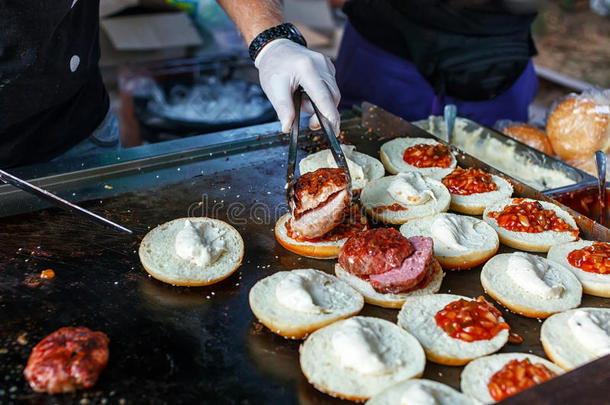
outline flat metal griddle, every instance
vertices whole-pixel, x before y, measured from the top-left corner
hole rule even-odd
[[[307,259],[286,251],[276,242],[273,231],[274,221],[285,212],[284,187],[286,139],[277,135],[261,139],[260,147],[234,145],[227,154],[217,149],[206,158],[181,163],[179,168],[169,168],[166,161],[159,170],[204,173],[174,184],[154,186],[140,191],[83,203],[84,207],[105,215],[134,230],[135,236],[122,235],[97,227],[53,208],[0,219],[0,403],[151,403],[276,404],[332,404],[347,403],[316,391],[300,373],[298,358],[299,341],[286,340],[272,333],[254,319],[248,305],[248,292],[255,282],[278,271],[310,267],[333,272],[334,261]],[[196,288],[174,287],[151,279],[141,266],[137,254],[139,241],[149,229],[163,222],[188,215],[217,217],[232,223],[244,238],[246,252],[243,264],[234,275],[214,286]],[[32,347],[48,334],[60,327],[80,325],[105,332],[110,337],[110,359],[97,384],[91,389],[63,395],[36,394],[21,375]],[[380,137],[404,134],[398,122],[385,129],[376,124],[389,122],[380,110],[377,122],[365,110],[366,126],[357,118],[344,123],[345,141],[356,144],[359,150],[378,158]],[[525,339],[521,345],[507,345],[502,351],[529,352],[544,356],[539,340],[540,322],[503,311],[506,321]],[[475,297],[483,293],[479,280],[480,267],[469,271],[448,272],[440,291]],[[424,376],[457,387],[462,367],[441,366],[428,362]],[[366,304],[360,315],[376,316],[395,322],[398,311]],[[589,221],[582,233],[610,239],[606,229],[595,226]],[[610,306],[609,300],[584,295],[582,306]],[[46,268],[53,268],[57,277],[42,281],[38,275]],[[301,143],[310,150],[315,136],[306,135]],[[607,398],[607,388],[601,387],[593,393],[600,398]],[[461,165],[470,162],[467,157],[457,156]],[[518,193],[532,193],[530,188],[518,188]],[[606,357],[604,366],[607,386],[608,362]],[[548,383],[528,392],[540,392]],[[500,252],[511,251],[502,246]]]

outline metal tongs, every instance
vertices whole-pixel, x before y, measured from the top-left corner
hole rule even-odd
[[[293,101],[295,109],[295,117],[292,126],[290,136],[290,143],[288,157],[286,181],[286,196],[288,205],[292,215],[294,211],[294,198],[295,170],[297,154],[297,147],[300,123],[300,112],[302,100],[302,96],[306,94],[300,86],[295,92],[293,96]],[[350,205],[351,205],[353,195],[352,190],[351,178],[346,158],[340,146],[333,128],[330,122],[319,110],[312,100],[310,100],[316,115],[329,142],[331,151],[338,168],[342,168],[345,174],[346,180],[346,188]]]

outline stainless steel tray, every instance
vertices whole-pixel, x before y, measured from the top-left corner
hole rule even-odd
[[[456,129],[455,144],[465,152],[501,170],[519,180],[543,192],[560,191],[564,188],[595,181],[594,177],[562,161],[530,147],[493,129],[466,118],[458,117],[456,121]],[[413,123],[430,133],[446,142],[447,138],[443,117],[433,116],[426,120],[417,121]],[[518,172],[519,167],[524,169],[539,170],[539,181],[528,183]],[[546,170],[562,173],[572,184],[559,184],[551,177],[551,173]],[[470,134],[467,136],[460,136],[456,133],[461,127],[464,134]],[[487,147],[488,158],[485,158],[481,149]],[[514,150],[513,159],[509,154]]]

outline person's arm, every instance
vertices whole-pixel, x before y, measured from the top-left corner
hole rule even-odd
[[[218,2],[237,26],[248,45],[258,34],[267,29],[280,24],[284,21],[279,1],[275,0],[218,0]]]
[[[282,125],[282,132],[289,132],[294,118],[294,107],[291,96],[300,85],[326,118],[330,120],[338,135],[340,118],[337,108],[340,95],[335,79],[335,68],[327,57],[287,39],[276,39],[264,46],[256,57],[255,64],[259,71],[259,78],[262,87],[277,113]],[[248,44],[260,33],[283,22],[283,17],[278,0],[217,0],[235,23]],[[314,115],[310,121],[310,129],[320,128],[317,120]],[[312,109],[308,102],[304,102],[304,109],[311,113]]]

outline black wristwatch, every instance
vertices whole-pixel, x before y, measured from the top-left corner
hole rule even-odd
[[[293,24],[289,23],[284,23],[268,29],[260,33],[253,39],[249,46],[249,53],[252,60],[254,60],[263,47],[273,40],[281,38],[288,39],[303,46],[307,46],[306,40]]]

